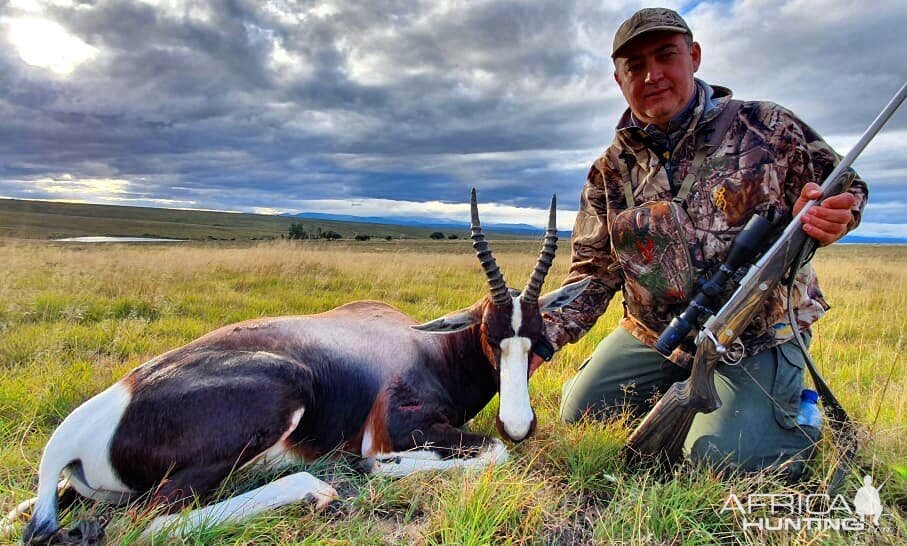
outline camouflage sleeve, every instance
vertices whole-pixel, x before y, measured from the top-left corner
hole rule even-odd
[[[588,276],[593,278],[586,290],[569,305],[560,310],[545,315],[546,336],[556,350],[581,338],[595,323],[600,315],[604,313],[611,299],[621,284],[621,276],[608,268],[612,265],[611,249],[607,218],[607,202],[604,185],[604,176],[619,174],[613,169],[608,168],[603,158],[599,158],[590,170],[580,198],[580,203],[572,235],[572,252],[570,269],[563,284],[567,284]]]
[[[788,176],[785,182],[784,195],[786,203],[791,206],[795,203],[804,185],[810,182],[821,184],[842,159],[817,132],[791,112],[775,105],[785,125],[797,138],[791,140],[788,161]],[[868,185],[851,169],[850,174],[853,178],[848,191],[856,197],[852,212],[852,218],[848,226],[848,233],[859,225],[868,197]]]

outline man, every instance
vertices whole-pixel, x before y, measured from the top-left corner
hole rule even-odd
[[[694,79],[703,55],[686,22],[673,10],[649,7],[634,14],[619,27],[613,42],[614,77],[630,107],[619,121],[614,141],[588,172],[573,233],[573,257],[566,284],[589,274],[593,279],[588,289],[564,310],[546,316],[546,335],[552,346],[535,349],[546,356],[587,333],[619,289],[624,295],[624,319],[564,386],[560,416],[570,423],[584,416],[607,417],[628,411],[639,416],[652,407],[653,396],[688,376],[694,348],[691,334],[668,360],[651,348],[663,328],[685,307],[695,290],[689,282],[720,264],[736,234],[754,213],[787,222],[810,200],[820,197],[819,186],[839,158],[812,129],[786,109],[772,103],[732,101],[730,90]],[[741,337],[745,353],[738,366],[719,365],[715,383],[723,404],[719,411],[697,415],[685,444],[685,451],[695,462],[750,471],[783,464],[793,477],[812,454],[819,431],[795,423],[803,384],[804,360],[787,319],[786,288],[779,287]],[[829,198],[809,211],[802,228],[822,245],[832,244],[857,225],[867,197],[867,186],[857,177],[848,192]],[[803,332],[828,309],[809,263],[798,272],[792,295],[799,327]],[[651,229],[667,230],[663,249],[642,243],[636,236]],[[533,369],[542,359],[534,356]]]

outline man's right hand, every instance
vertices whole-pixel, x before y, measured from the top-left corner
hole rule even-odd
[[[818,241],[821,246],[827,246],[843,237],[848,231],[848,227],[853,219],[852,209],[855,202],[855,195],[845,192],[827,198],[820,203],[810,209],[802,219],[804,232]],[[822,194],[820,186],[814,183],[809,183],[804,186],[798,199],[793,207],[793,215],[797,215],[808,201],[821,198]]]

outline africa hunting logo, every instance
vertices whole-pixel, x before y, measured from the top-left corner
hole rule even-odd
[[[863,486],[858,489],[852,503],[839,493],[833,497],[823,493],[810,494],[794,493],[750,494],[742,500],[734,493],[730,493],[718,513],[732,512],[741,518],[743,530],[774,531],[836,531],[853,532],[879,530],[885,532],[881,520],[884,514],[879,494],[881,487],[877,488],[872,485],[873,479],[868,475],[863,478]]]

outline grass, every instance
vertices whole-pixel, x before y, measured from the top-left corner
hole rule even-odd
[[[530,391],[540,421],[536,436],[511,448],[511,462],[486,471],[415,475],[401,479],[369,478],[353,472],[351,460],[317,462],[307,470],[338,488],[343,503],[323,513],[304,503],[237,525],[202,529],[174,544],[788,544],[903,543],[907,534],[907,365],[902,358],[907,327],[907,248],[838,246],[822,250],[815,260],[824,292],[834,307],[816,329],[812,353],[830,385],[864,431],[863,445],[843,491],[850,501],[864,472],[885,483],[881,493],[890,527],[886,534],[860,536],[832,531],[763,533],[743,528],[740,516],[718,512],[728,494],[812,492],[834,461],[835,451],[825,439],[810,483],[790,487],[768,475],[724,481],[706,470],[681,469],[671,476],[626,469],[619,454],[631,422],[563,424],[557,419],[561,385],[620,316],[616,302],[587,337],[563,350],[534,376]],[[0,433],[0,513],[34,495],[40,453],[52,430],[72,409],[144,361],[224,324],[255,317],[319,312],[356,299],[383,299],[423,321],[473,303],[487,288],[468,244],[415,242],[371,245],[275,242],[222,245],[195,243],[186,246],[64,245],[0,239]],[[111,544],[133,544],[149,518],[141,505],[115,509],[85,502],[73,508],[78,515],[104,513],[112,518],[107,530]],[[493,241],[496,257],[511,284],[522,287],[535,261],[537,242]],[[474,430],[495,435],[496,398],[469,426]],[[224,485],[224,496],[259,485],[268,477],[241,474]],[[549,276],[553,284],[564,277],[566,258],[561,256]]]

